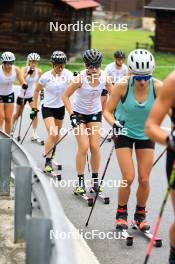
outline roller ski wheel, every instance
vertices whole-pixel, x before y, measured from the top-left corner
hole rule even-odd
[[[33,138],[32,136],[31,141],[34,143],[36,143],[40,145],[44,145],[44,140],[42,140],[39,138]]]
[[[52,163],[55,168],[59,171],[63,170],[62,169],[62,165],[61,164],[57,164],[59,163],[54,159],[52,159]]]
[[[19,143],[21,141],[21,137],[19,136],[18,135],[16,139]]]
[[[132,235],[130,235],[127,229],[123,229],[119,230],[117,228],[118,232],[120,232],[122,240],[123,239],[124,239],[127,247],[133,246],[134,238]]]
[[[147,230],[141,230],[138,225],[137,225],[135,221],[132,221],[132,229],[138,230],[138,231],[142,234],[149,240],[151,240],[153,236],[153,235],[150,230],[151,229]],[[154,246],[157,247],[162,247],[162,239],[158,237],[156,237],[154,242]]]
[[[55,178],[59,181],[61,181],[62,178],[60,173],[56,171],[46,172],[44,169],[43,172],[49,177],[51,177]]]

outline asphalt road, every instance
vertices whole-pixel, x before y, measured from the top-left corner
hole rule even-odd
[[[109,195],[111,201],[109,205],[105,205],[100,201],[97,202],[88,227],[85,229],[85,224],[90,210],[85,201],[75,196],[72,191],[72,186],[62,186],[70,180],[75,180],[76,178],[75,162],[76,144],[75,137],[69,134],[57,148],[57,158],[59,163],[63,165],[62,177],[64,180],[64,184],[59,183],[55,188],[67,216],[74,225],[79,229],[81,233],[96,230],[95,233],[100,232],[105,232],[106,235],[109,232],[115,233],[115,217],[116,203],[117,187],[105,188],[105,193]],[[101,264],[142,264],[144,259],[148,242],[143,235],[134,230],[130,230],[130,233],[134,235],[135,239],[134,245],[131,247],[127,247],[122,239],[101,239],[95,235],[94,239],[86,239],[88,244],[98,259]],[[151,176],[151,191],[147,208],[148,212],[148,219],[153,227],[161,205],[166,188],[165,163],[165,154],[154,168],[153,168]],[[149,263],[152,264],[164,264],[168,263],[169,246],[168,237],[168,227],[173,220],[173,212],[169,198],[163,217],[159,231],[159,235],[163,240],[163,244],[162,248],[155,248],[153,249]],[[29,132],[23,144],[26,149],[38,163],[38,166],[42,168],[44,164],[44,160],[42,156],[43,152],[43,147],[31,142]],[[113,153],[106,176],[106,179],[111,179],[117,183],[120,179],[120,170],[114,153]],[[134,183],[132,187],[132,191],[128,206],[129,208],[129,221],[132,221],[136,203],[137,174]],[[105,143],[101,149],[101,162],[100,175],[102,175],[108,156],[112,146],[112,143]],[[23,119],[21,136],[23,136],[30,122],[29,115],[29,109],[25,108]],[[46,138],[46,132],[40,112],[39,114],[40,118],[38,130],[38,134],[44,139]],[[160,154],[164,147],[156,144],[155,158]],[[70,126],[67,114],[63,126],[67,128]],[[170,123],[168,117],[163,125],[168,127]],[[90,179],[87,169],[86,170],[86,177]]]

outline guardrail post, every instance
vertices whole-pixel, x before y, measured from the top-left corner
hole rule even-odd
[[[14,219],[15,217],[14,224],[15,225],[14,232],[14,242],[17,243],[23,242],[25,239],[26,214],[27,215],[31,215],[32,213],[31,199],[32,185],[32,168],[30,167],[16,167],[15,170],[15,212]]]
[[[9,196],[10,194],[10,183],[11,165],[11,146],[12,140],[9,138],[5,139],[0,139],[0,195],[3,196]]]
[[[51,251],[51,247],[50,232],[52,225],[52,224],[50,219],[40,218],[32,218],[27,216],[26,223],[26,264],[46,264],[50,263]]]

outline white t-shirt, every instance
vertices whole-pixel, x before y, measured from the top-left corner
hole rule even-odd
[[[105,89],[106,85],[106,75],[103,70],[102,72],[101,70],[101,75],[99,78],[99,83],[98,85],[94,87],[90,86],[88,81],[87,76],[86,70],[84,70],[80,72],[80,74],[82,81],[82,86],[75,91],[75,95],[72,106],[73,110],[73,111],[77,112],[81,114],[89,115],[98,113],[98,112],[102,111],[101,100],[101,94],[103,89]]]
[[[6,76],[3,71],[2,66],[1,64],[0,66],[0,95],[8,95],[14,92],[13,82],[14,83],[15,82],[17,74],[16,75],[16,70],[14,64],[12,67],[12,71],[10,76]]]
[[[73,79],[73,75],[72,72],[64,68],[60,75],[53,76],[55,75],[52,74],[52,70],[46,72],[41,76],[39,80],[39,84],[45,87],[44,97],[43,104],[44,107],[55,108],[59,108],[63,106],[64,104],[61,98],[64,92],[67,87],[69,82]]]
[[[124,76],[128,75],[128,69],[126,65],[124,64],[123,63],[120,69],[118,69],[116,68],[116,64],[115,62],[111,62],[113,63],[108,64],[105,69],[106,70],[104,70],[107,75],[112,77],[111,78],[111,79],[113,83],[116,83],[118,81]]]
[[[35,88],[35,86],[37,82],[39,79],[39,70],[40,69],[36,68],[34,73],[31,75],[28,74],[25,79],[25,80],[28,85],[28,86],[27,90],[25,90],[21,88],[19,93],[19,97],[24,98],[29,98],[33,97],[34,92]],[[26,72],[28,72],[30,68],[28,65],[25,69]],[[25,97],[24,95],[25,92]]]

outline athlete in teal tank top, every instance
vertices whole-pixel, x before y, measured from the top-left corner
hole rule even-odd
[[[128,90],[126,96],[120,102],[116,109],[114,114],[116,119],[119,120],[125,121],[124,127],[127,129],[127,135],[125,136],[132,138],[142,140],[146,140],[149,138],[145,135],[144,130],[144,125],[145,123],[153,103],[155,99],[154,85],[154,81],[152,77],[149,81],[149,91],[147,99],[142,103],[139,103],[134,96],[133,85],[134,82],[133,77],[130,77],[128,83]]]
[[[145,135],[144,130],[145,123],[155,99],[155,95],[157,96],[162,85],[161,81],[152,78],[152,74],[155,66],[154,56],[148,51],[143,49],[138,49],[131,52],[128,57],[128,68],[131,74],[132,75],[122,79],[112,90],[104,112],[104,116],[108,123],[113,127],[113,131],[116,135],[115,142],[115,146],[117,159],[121,172],[122,180],[127,182],[127,185],[124,189],[121,185],[118,189],[118,206],[116,210],[116,229],[120,230],[128,228],[128,212],[127,207],[131,191],[131,187],[135,177],[135,171],[137,171],[138,186],[136,194],[136,204],[134,218],[135,223],[141,231],[149,230],[150,225],[146,218],[146,207],[150,189],[149,179],[153,163],[154,155],[154,142],[152,141]],[[133,150],[134,148],[137,162],[137,168],[134,167],[133,154]]]

